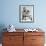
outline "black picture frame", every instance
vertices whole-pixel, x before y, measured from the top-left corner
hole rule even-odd
[[[26,23],[33,23],[34,21],[34,5],[19,5],[19,22]]]

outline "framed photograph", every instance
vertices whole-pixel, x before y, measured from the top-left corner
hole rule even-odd
[[[21,22],[23,22],[28,23],[26,22],[30,23],[28,22],[34,22],[34,5],[19,5],[19,21]]]

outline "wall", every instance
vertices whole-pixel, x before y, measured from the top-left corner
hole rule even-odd
[[[10,24],[12,24],[16,27],[14,28],[32,28],[30,27],[34,28],[38,27],[42,28],[46,33],[46,7],[45,3],[46,5],[46,0],[0,0],[0,32],[3,26],[3,28]],[[34,23],[20,23],[19,20],[19,5],[32,5],[33,3],[34,7]]]
[[[43,1],[39,0],[1,0],[0,2],[1,6],[1,10],[0,19],[0,26],[2,24],[6,26],[10,24],[12,24],[17,28],[24,28],[35,27],[39,27],[39,25],[42,27],[46,28],[46,20],[45,22],[46,18],[46,12],[45,14],[46,10],[46,4],[45,6],[46,2],[45,0],[44,1],[42,0]],[[20,23],[19,20],[19,5],[32,5],[33,3],[34,7],[34,23]]]

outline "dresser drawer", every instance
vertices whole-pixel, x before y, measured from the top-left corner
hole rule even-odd
[[[43,32],[26,32],[25,31],[24,36],[32,36],[30,35],[35,36],[42,36],[40,35],[44,36],[46,34]]]
[[[35,44],[43,44],[44,42],[44,36],[32,36],[32,43]]]
[[[5,36],[4,35],[3,42],[3,46],[23,46],[23,37],[21,36],[7,36],[9,37]]]
[[[17,42],[19,41],[19,42],[23,41],[23,36],[4,36],[3,39],[3,43],[7,43],[5,44]]]
[[[23,46],[23,43],[18,43],[20,44],[16,43],[18,44],[14,43],[10,44],[11,43],[6,44],[2,43],[4,44],[1,46]]]
[[[32,44],[32,46],[44,46],[44,44]]]
[[[23,32],[4,32],[3,35],[8,36],[23,36]]]

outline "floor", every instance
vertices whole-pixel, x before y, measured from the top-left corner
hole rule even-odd
[[[2,44],[0,44],[0,46],[2,46]]]

